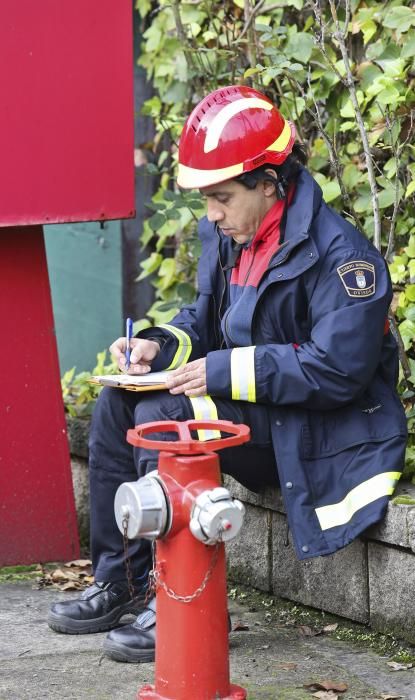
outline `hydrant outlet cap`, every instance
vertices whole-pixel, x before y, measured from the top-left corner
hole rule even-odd
[[[166,496],[159,480],[153,476],[146,476],[135,482],[126,482],[120,485],[115,495],[114,508],[115,516],[119,530],[123,535],[125,526],[127,525],[127,537],[131,539],[140,538],[155,539],[164,535],[168,526],[168,509]]]

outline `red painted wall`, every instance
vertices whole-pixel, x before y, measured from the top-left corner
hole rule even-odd
[[[0,226],[122,218],[134,215],[132,1],[125,0],[6,0],[0,3]]]
[[[18,564],[74,558],[79,552],[76,518],[73,498],[69,452],[60,386],[59,372],[42,228],[38,226],[18,229],[0,229],[0,307],[1,329],[0,358],[0,565]]]
[[[0,565],[75,558],[79,549],[67,440],[42,227],[36,224],[127,217],[134,215],[132,19],[132,0],[5,0],[0,3],[0,307],[1,330],[0,355]]]

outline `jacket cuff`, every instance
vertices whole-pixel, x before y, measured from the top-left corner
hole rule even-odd
[[[136,337],[157,342],[160,346],[160,351],[156,358],[151,362],[151,371],[155,372],[165,370],[169,368],[176,353],[178,344],[175,338],[167,334],[157,327],[150,327],[139,332]]]
[[[231,354],[232,350],[227,349],[209,352],[206,359],[207,392],[209,395],[218,396],[225,398],[232,398],[231,373]]]
[[[255,403],[257,400],[257,393],[255,369],[255,346],[247,346],[249,347],[234,348],[230,350],[216,351],[208,354],[207,359],[207,388],[209,393],[234,400],[241,400]]]

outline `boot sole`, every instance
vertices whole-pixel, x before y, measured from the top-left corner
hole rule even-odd
[[[108,631],[117,626],[120,620],[124,615],[129,614],[137,615],[144,606],[144,597],[134,604],[128,603],[118,607],[105,615],[94,619],[78,620],[54,613],[50,610],[47,621],[50,628],[57,632],[67,634],[84,634]]]
[[[103,650],[106,656],[118,662],[137,663],[145,663],[154,662],[155,658],[155,649],[139,650],[130,649],[122,644],[117,644],[111,640],[105,639],[103,645]]]

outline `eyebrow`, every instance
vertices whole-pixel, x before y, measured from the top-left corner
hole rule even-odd
[[[222,196],[224,195],[228,196],[232,194],[232,191],[220,190],[215,191],[207,193],[205,193],[200,190],[199,189],[200,194],[205,197],[213,197]]]

